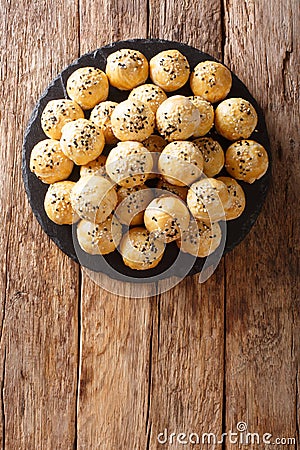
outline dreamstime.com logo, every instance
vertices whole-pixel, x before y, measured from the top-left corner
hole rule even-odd
[[[97,224],[104,222],[96,216],[106,209],[111,197],[111,190],[115,189],[118,196],[118,205],[112,213],[112,222],[122,223],[122,236],[128,234],[129,225],[134,217],[139,214],[143,215],[145,209],[151,200],[163,196],[176,197],[181,203],[185,203],[182,198],[176,194],[176,186],[168,186],[172,190],[149,187],[144,185],[142,189],[132,190],[129,196],[121,200],[118,193],[122,179],[118,180],[119,187],[114,183],[107,181],[107,177],[102,167],[102,172],[92,174],[81,178],[79,192],[77,187],[75,199],[76,211],[81,219],[90,223],[90,225],[75,223],[72,228],[74,246],[78,260],[90,278],[97,284],[111,293],[121,296],[128,296],[132,298],[141,298],[159,294],[167,291],[175,286],[187,276],[195,264],[197,251],[202,242],[196,220],[190,214],[190,234],[197,249],[192,252],[185,252],[180,248],[175,256],[166,250],[162,261],[164,269],[160,272],[156,270],[146,276],[142,270],[136,275],[125,267],[122,261],[121,248],[118,229],[111,230],[110,242],[115,242],[116,251],[107,256],[101,256],[97,250],[97,229]],[[202,267],[199,271],[199,283],[204,283],[215,271],[222,257],[226,241],[227,230],[223,205],[215,188],[211,186],[214,191],[211,195],[215,196],[211,211],[207,209],[208,219],[211,224],[211,234],[214,234],[213,230],[218,229],[220,239],[218,247],[213,251],[208,251],[209,255],[204,258]],[[187,231],[181,227],[182,218],[176,216],[176,209],[171,217],[178,227],[179,239],[183,240]],[[135,167],[136,155],[132,155],[132,162],[129,157],[122,163],[127,171],[131,166]],[[158,212],[170,216],[170,202],[165,207],[159,206]],[[154,239],[153,244],[155,247],[155,239],[161,239],[152,232],[150,234]],[[136,254],[135,246],[132,241],[131,255]],[[159,155],[152,152],[153,160],[158,159]],[[185,186],[184,179],[176,180],[180,182],[181,186]],[[89,250],[83,250],[79,237],[84,245]],[[202,172],[200,180],[207,178]],[[157,171],[153,170],[152,174],[160,175]],[[119,165],[116,170],[120,170],[124,167]],[[188,207],[184,206],[189,216]],[[131,261],[139,263],[139,259]],[[218,220],[213,219],[217,214]],[[190,187],[186,185],[186,192]],[[78,235],[79,228],[82,233]],[[106,183],[107,188],[103,189]],[[102,178],[106,178],[105,183]]]
[[[227,432],[220,435],[213,433],[207,433],[207,432],[200,434],[193,432],[189,433],[179,432],[181,433],[170,432],[166,429],[158,434],[157,439],[158,443],[162,445],[173,445],[177,444],[184,445],[197,445],[201,444],[216,445],[221,445],[225,443],[248,446],[263,444],[262,445],[296,445],[296,439],[291,437],[274,437],[270,432],[263,433],[249,432],[247,423],[242,421],[237,423],[236,427],[236,431],[230,430]]]

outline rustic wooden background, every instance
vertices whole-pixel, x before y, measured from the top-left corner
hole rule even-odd
[[[1,82],[0,86],[1,218],[0,247],[1,251],[0,372],[0,440],[4,450],[76,449],[135,450],[165,448],[189,448],[178,444],[169,447],[157,445],[157,434],[166,427],[171,432],[222,432],[236,427],[237,421],[245,421],[251,431],[272,433],[274,437],[299,437],[299,424],[297,364],[299,360],[299,314],[298,294],[299,256],[299,77],[300,39],[299,0],[36,0],[1,0]],[[245,241],[222,261],[213,277],[203,285],[198,284],[197,277],[187,279],[173,290],[155,297],[142,299],[118,298],[100,289],[46,237],[34,217],[26,199],[21,176],[21,150],[24,129],[37,99],[52,78],[79,55],[113,41],[132,37],[158,37],[177,40],[193,45],[224,61],[245,83],[264,109],[271,140],[273,157],[273,184],[259,220]],[[275,448],[297,448],[296,445],[279,445]],[[239,447],[227,443],[226,450]]]

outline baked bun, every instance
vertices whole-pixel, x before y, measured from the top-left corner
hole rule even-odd
[[[154,84],[156,84],[167,92],[175,91],[185,85],[189,78],[190,72],[190,67],[187,58],[177,50],[167,50],[159,53],[150,60],[150,76]]]
[[[229,202],[229,196],[227,186],[222,182],[213,178],[205,178],[193,184],[190,188],[187,195],[187,204],[192,214],[196,219],[203,220],[208,223],[225,219],[225,209]]]
[[[161,104],[157,110],[156,119],[157,128],[160,134],[168,141],[181,140],[187,139],[195,133],[199,126],[200,120],[200,113],[196,106],[186,97],[179,95],[171,96]]]
[[[176,196],[177,196],[183,200],[186,201],[186,200],[188,189],[187,187],[183,187],[170,184],[165,179],[161,178],[158,182],[155,188],[166,191],[166,193],[165,194],[161,193],[158,194],[161,195],[169,195],[169,193],[170,193]]]
[[[73,209],[75,210],[81,219],[84,219],[94,223],[103,223],[115,208],[118,200],[115,188],[112,183],[102,176],[94,175],[88,175],[79,179],[71,191],[71,201]]]
[[[233,177],[251,184],[262,177],[266,172],[268,168],[268,155],[264,147],[258,143],[252,140],[240,140],[230,145],[226,152],[226,156],[225,167],[228,173]]]
[[[146,227],[150,233],[154,233],[156,237],[163,240],[166,244],[179,238],[181,233],[188,227],[190,218],[189,212],[184,202],[180,199],[172,195],[166,195],[152,200],[145,210],[144,221]]]
[[[139,185],[131,188],[119,187],[117,191],[118,199],[118,205],[115,212],[121,223],[125,225],[130,226],[143,225],[144,213],[146,208],[153,198],[153,192],[148,186],[144,185]]]
[[[63,127],[61,141],[60,141],[62,150],[66,156],[78,165],[84,165],[97,158],[102,153],[105,143],[104,135],[101,129],[90,121],[86,119],[79,119],[68,123]]]
[[[213,61],[205,61],[199,63],[192,72],[190,79],[190,86],[195,96],[200,96],[204,99],[212,103],[214,103],[224,99],[230,91],[232,83],[232,78],[230,70],[220,63]]]
[[[151,154],[141,143],[132,141],[128,141],[124,142],[119,142],[110,152],[106,161],[106,172],[112,180],[121,186],[128,188],[138,185],[144,184],[149,175],[153,166],[153,162]]]
[[[100,155],[99,157],[85,165],[80,166],[80,176],[82,177],[88,175],[94,174],[106,177],[108,177],[106,173],[105,166],[107,157],[104,155]]]
[[[218,177],[217,179],[225,184],[227,188],[229,195],[229,202],[225,209],[225,214],[226,220],[232,220],[238,218],[243,212],[245,208],[246,201],[244,192],[242,188],[237,181],[232,178],[228,177]]]
[[[70,199],[70,193],[73,188],[75,183],[71,181],[61,181],[50,185],[45,196],[44,203],[45,212],[50,219],[57,224],[62,225],[69,225],[75,223],[79,218],[77,214],[73,210]]]
[[[80,221],[77,227],[77,237],[80,247],[86,252],[93,255],[99,254],[104,255],[108,254],[114,251],[119,244],[122,236],[122,226],[114,215],[112,213],[103,223],[94,223],[84,220]]]
[[[215,111],[215,127],[218,133],[229,140],[237,140],[242,138],[246,139],[252,134],[257,124],[257,114],[250,102],[241,98],[229,98],[219,104]]]
[[[158,175],[158,162],[159,156],[160,154],[167,144],[167,141],[160,136],[158,135],[154,135],[154,134],[150,136],[144,141],[143,142],[143,146],[152,153],[153,163],[153,167],[151,175],[150,173],[148,178],[151,179],[156,178]]]
[[[185,186],[193,183],[202,176],[203,162],[203,157],[197,146],[188,141],[175,141],[168,144],[164,149],[159,157],[158,166],[160,172],[165,180],[171,184],[179,186]]]
[[[104,133],[105,142],[108,144],[115,144],[118,140],[114,135],[112,130],[111,123],[111,115],[118,103],[110,101],[105,101],[95,106],[91,112],[90,117],[90,121],[97,125]]]
[[[155,115],[160,104],[167,99],[167,95],[165,93],[160,87],[153,84],[144,84],[137,87],[132,90],[129,95],[128,99],[133,101],[138,100],[150,107]]]
[[[189,99],[198,109],[200,114],[200,121],[196,131],[194,134],[194,137],[200,137],[206,135],[210,131],[213,126],[214,122],[214,109],[212,104],[198,96],[190,96]]]
[[[224,165],[225,159],[224,153],[222,148],[220,144],[212,138],[208,137],[201,137],[203,138],[198,138],[192,141],[198,148],[202,152],[204,162],[203,169],[204,174],[208,177],[213,177],[220,172]]]
[[[61,132],[62,128],[65,124],[69,122],[80,118],[84,118],[84,114],[81,108],[78,104],[71,100],[67,99],[61,99],[57,100],[52,100],[48,102],[45,108],[42,113],[41,120],[41,126],[45,134],[50,138],[57,140],[61,139]]]
[[[149,137],[153,133],[155,124],[155,116],[150,107],[138,100],[133,101],[131,100],[127,100],[120,103],[114,110],[111,117],[112,130],[115,136],[122,141],[143,141]]]
[[[121,49],[109,55],[107,59],[106,72],[111,85],[121,90],[130,90],[144,83],[148,79],[149,68],[148,61],[142,53],[136,50],[128,49]]]
[[[132,269],[139,270],[145,270],[156,267],[162,258],[164,253],[165,246],[162,241],[158,240],[143,227],[136,227],[130,229],[123,237],[120,244],[120,252],[123,258],[124,264]]]
[[[72,172],[74,164],[63,152],[60,145],[60,142],[52,139],[45,139],[36,144],[32,150],[30,160],[30,170],[44,183],[48,184],[67,179]]]
[[[222,236],[222,232],[220,226],[217,222],[211,223],[207,223],[200,220],[191,220],[188,230],[183,232],[182,238],[177,241],[176,242],[181,251],[191,254],[197,257],[206,257],[213,253],[219,246],[221,242]]]
[[[158,135],[152,134],[154,135],[150,135],[147,139],[142,142],[143,146],[152,153],[161,153],[168,143],[167,141],[160,136]]]
[[[98,68],[90,67],[82,67],[73,72],[67,81],[67,92],[70,98],[80,105],[82,109],[87,110],[92,108],[99,103],[107,99],[109,91],[109,86],[108,79],[105,73]]]

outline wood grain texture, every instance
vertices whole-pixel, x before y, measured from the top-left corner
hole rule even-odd
[[[1,448],[13,449],[63,449],[72,448],[75,435],[75,418],[77,359],[77,268],[43,233],[32,213],[27,201],[21,174],[21,153],[24,128],[40,93],[45,89],[50,79],[76,56],[78,51],[77,34],[73,27],[77,14],[76,5],[71,1],[57,3],[53,9],[53,1],[47,1],[29,4],[21,1],[2,1],[0,14],[3,19],[3,27],[1,35],[1,93],[0,97],[1,123],[0,148],[2,164],[1,181],[1,230],[0,235],[1,261],[1,340],[0,344],[1,358],[1,414],[1,430],[0,434]],[[70,28],[65,28],[65,16],[69,17]]]
[[[275,437],[299,437],[299,378],[297,367],[299,360],[299,306],[297,302],[299,282],[299,211],[296,207],[299,195],[299,16],[297,0],[202,0],[193,3],[187,0],[77,1],[45,0],[31,3],[2,0],[0,6],[3,28],[0,38],[1,63],[0,138],[3,167],[0,179],[0,211],[2,215],[0,241],[2,260],[0,275],[0,444],[3,449],[153,450],[163,448],[180,449],[185,447],[177,443],[162,446],[157,443],[158,432],[210,432],[218,434],[235,428],[238,421],[246,421],[251,432],[270,432]],[[125,298],[107,292],[96,284],[49,241],[33,217],[25,196],[20,169],[23,132],[37,98],[56,74],[79,55],[115,40],[136,37],[157,37],[185,42],[224,60],[248,86],[265,111],[273,151],[273,184],[261,216],[247,239],[222,261],[213,277],[203,285],[199,285],[197,276],[187,279],[170,291],[151,297],[154,292],[144,286],[140,299],[134,299],[132,289],[127,286]],[[269,448],[296,449],[295,445],[273,445]],[[212,449],[220,447],[212,444],[192,447]],[[227,442],[222,448],[240,448]]]
[[[82,54],[108,44],[115,41],[133,38],[143,38],[147,37],[148,18],[147,0],[124,1],[116,0],[99,0],[95,1],[87,0],[79,0],[80,10],[80,53]]]
[[[297,303],[299,294],[299,210],[295,206],[299,200],[299,74],[299,15],[297,11],[298,2],[289,1],[284,2],[264,0],[260,2],[231,0],[225,2],[226,43],[225,50],[225,61],[246,84],[265,111],[273,156],[272,187],[257,223],[245,241],[226,258],[226,428],[235,428],[238,421],[246,421],[250,432],[270,433],[275,437],[293,437],[299,441],[297,422],[299,403],[299,393],[297,389],[297,365],[299,361],[299,307]],[[263,447],[252,445],[253,449]],[[234,449],[236,445],[226,447]],[[288,448],[297,448],[294,444]],[[277,448],[287,448],[283,445]]]
[[[212,1],[200,0],[192,3],[188,0],[177,1],[159,0],[149,0],[149,37],[153,37],[173,40],[186,43],[196,47],[205,52],[209,53],[217,58],[222,59],[222,23],[221,19],[222,9],[222,4],[221,0],[210,0]]]

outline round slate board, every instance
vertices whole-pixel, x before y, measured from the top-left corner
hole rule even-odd
[[[113,278],[125,281],[130,277],[135,282],[148,280],[155,281],[174,275],[180,276],[190,261],[186,261],[187,256],[179,252],[176,243],[168,244],[164,257],[157,267],[144,271],[136,271],[125,266],[118,250],[104,257],[88,255],[80,249],[76,236],[76,228],[69,226],[59,226],[49,220],[44,210],[43,202],[48,185],[42,183],[29,169],[29,164],[31,151],[35,144],[46,137],[41,127],[40,122],[42,112],[48,102],[54,99],[67,98],[66,83],[69,76],[79,67],[92,66],[105,70],[107,56],[117,50],[123,48],[129,48],[139,50],[149,59],[161,51],[169,49],[178,49],[186,56],[192,69],[201,61],[216,60],[211,56],[185,44],[171,41],[152,39],[135,39],[116,42],[82,56],[64,70],[54,79],[36,104],[25,133],[23,149],[22,168],[24,183],[31,207],[38,221],[44,230],[60,249],[75,261],[92,270],[105,273]],[[224,254],[231,250],[241,242],[249,232],[259,214],[265,199],[271,175],[271,164],[262,178],[251,185],[240,181],[246,196],[246,207],[243,213],[238,219],[227,222],[227,231]],[[233,83],[228,97],[241,97],[251,102],[257,111],[258,117],[258,125],[251,138],[263,145],[267,151],[271,162],[270,146],[264,117],[260,108],[243,83],[232,73]],[[125,100],[128,96],[128,91],[123,91],[110,87],[109,99],[118,102]],[[196,258],[188,274],[194,274],[200,272],[206,259]],[[213,128],[210,135],[221,143],[224,150],[229,146],[230,142],[216,134]],[[167,95],[181,94],[186,95],[192,95],[188,82],[183,88]],[[79,170],[76,166],[69,179],[76,181],[79,177]],[[228,175],[224,168],[219,175]],[[89,118],[89,111],[85,116]]]

